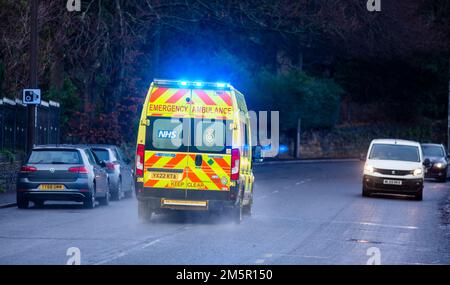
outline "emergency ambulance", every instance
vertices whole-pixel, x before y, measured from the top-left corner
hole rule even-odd
[[[154,213],[160,213],[166,210],[175,210],[228,211],[239,224],[244,214],[250,214],[253,201],[253,189],[254,177],[252,169],[252,161],[261,161],[261,149],[259,145],[252,150],[250,120],[244,96],[229,84],[164,80],[154,80],[149,89],[143,107],[139,124],[137,140],[135,172],[136,178],[135,188],[138,201],[138,215],[148,221]]]

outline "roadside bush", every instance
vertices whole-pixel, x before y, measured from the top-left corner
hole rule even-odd
[[[339,117],[340,98],[343,93],[343,89],[332,80],[330,79],[312,77],[301,71],[293,71],[285,75],[275,75],[269,72],[265,71],[259,75],[257,87],[258,96],[264,99],[266,110],[280,111],[280,129],[282,132],[296,130],[298,118],[302,118],[302,129],[316,129],[331,128],[335,126]]]

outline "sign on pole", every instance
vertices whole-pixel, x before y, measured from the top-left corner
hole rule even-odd
[[[23,103],[29,105],[39,105],[41,102],[41,90],[39,89],[24,89],[23,92]]]

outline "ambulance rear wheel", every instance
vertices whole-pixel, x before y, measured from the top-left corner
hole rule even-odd
[[[139,201],[138,204],[138,214],[139,218],[147,222],[151,221],[152,213],[153,215],[153,210],[150,206],[148,202],[144,201]]]
[[[243,214],[243,208],[242,204],[241,204],[232,208],[232,216],[233,220],[236,224],[240,224],[242,222]]]
[[[252,205],[250,202],[250,204],[243,206],[242,213],[243,211],[243,215],[251,216],[252,214]]]

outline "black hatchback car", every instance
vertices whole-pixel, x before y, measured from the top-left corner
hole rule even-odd
[[[429,159],[431,163],[429,167],[427,167],[425,175],[426,178],[434,178],[441,182],[445,182],[447,180],[448,162],[448,157],[445,150],[444,146],[440,144],[421,144],[424,159]]]
[[[28,208],[30,200],[37,206],[42,206],[47,200],[83,202],[84,208],[94,208],[96,199],[103,205],[108,205],[110,197],[108,176],[106,171],[99,165],[99,161],[93,154],[88,147],[64,145],[54,146],[35,146],[28,158],[26,164],[22,166],[18,174],[17,185],[17,204],[18,208]]]

